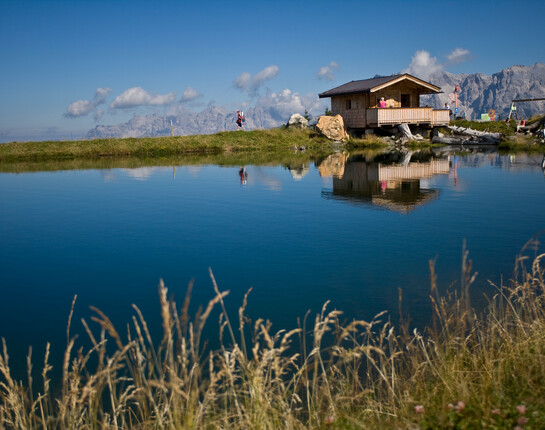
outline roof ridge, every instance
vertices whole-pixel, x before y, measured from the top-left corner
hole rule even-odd
[[[388,82],[395,81],[400,78],[404,79],[411,78],[415,80],[420,81],[420,85],[431,89],[431,93],[438,92],[429,87],[434,87],[440,90],[440,88],[435,85],[423,80],[408,73],[404,73],[402,74],[398,74],[386,76],[381,76],[358,80],[353,80],[344,84],[335,87],[331,89],[318,94],[319,98],[330,97],[334,95],[351,94],[363,93],[370,92],[371,89],[375,87],[380,87],[388,84]]]

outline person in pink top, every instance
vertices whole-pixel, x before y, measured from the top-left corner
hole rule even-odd
[[[386,103],[384,97],[381,97],[380,101],[379,102],[379,108],[386,108]]]
[[[520,133],[519,132],[522,127],[525,127],[525,122],[524,118],[521,118],[519,125],[517,125],[516,132],[516,133]]]

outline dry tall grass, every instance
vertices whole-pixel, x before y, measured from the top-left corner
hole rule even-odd
[[[485,312],[478,316],[470,306],[471,264],[464,252],[460,293],[445,297],[438,296],[432,262],[430,299],[434,310],[433,326],[425,332],[410,331],[403,325],[397,330],[380,314],[371,321],[353,321],[344,325],[340,323],[341,312],[323,307],[307,331],[307,316],[297,329],[273,333],[269,322],[259,319],[251,323],[245,315],[248,293],[235,321],[226,313],[224,301],[228,293],[220,291],[212,274],[215,296],[204,309],[192,318],[188,314],[191,286],[181,307],[167,297],[167,289],[161,281],[159,286],[163,331],[162,339],[153,339],[140,310],[134,305],[135,315],[125,334],[121,334],[100,310],[94,308],[98,330],[93,331],[86,320],[81,321],[93,345],[89,350],[75,349],[75,338],[70,337],[71,310],[67,332],[67,346],[62,367],[62,389],[57,397],[52,394],[50,377],[49,346],[46,351],[39,384],[32,380],[32,356],[27,356],[28,381],[16,381],[11,377],[6,344],[0,357],[0,428],[37,429],[142,429],[243,428],[247,429],[366,428],[545,428],[545,282],[542,264],[545,254],[537,256],[528,269],[521,258],[513,281],[508,286],[500,285]],[[220,309],[219,337],[222,346],[212,352],[203,347],[203,329],[215,307]]]

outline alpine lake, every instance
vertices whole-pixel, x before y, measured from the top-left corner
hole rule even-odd
[[[296,153],[289,164],[275,161],[243,165],[223,164],[219,161],[163,160],[157,165],[134,166],[129,163],[76,166],[65,164],[0,169],[0,337],[5,339],[12,369],[22,378],[30,345],[38,366],[50,341],[53,365],[59,368],[67,341],[67,325],[73,299],[77,295],[69,336],[78,335],[80,344],[87,338],[81,319],[94,329],[92,305],[107,315],[123,336],[138,306],[154,334],[161,336],[161,317],[157,286],[161,278],[178,307],[182,305],[189,282],[193,282],[190,311],[192,315],[214,297],[211,270],[221,291],[230,290],[224,302],[235,320],[248,290],[247,318],[271,320],[274,331],[296,328],[308,313],[311,322],[324,306],[343,311],[343,318],[371,320],[382,311],[380,318],[399,322],[401,293],[403,318],[422,330],[430,321],[430,260],[434,261],[439,289],[443,295],[460,289],[463,250],[468,251],[476,278],[471,286],[473,306],[482,308],[500,285],[512,279],[518,256],[529,256],[528,263],[544,249],[542,233],[545,228],[545,179],[542,154],[499,154],[495,149],[438,149],[415,152],[378,151],[334,154],[317,161]],[[211,347],[218,332],[217,315],[206,322]]]

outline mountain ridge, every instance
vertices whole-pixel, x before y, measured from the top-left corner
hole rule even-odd
[[[507,118],[513,99],[545,98],[545,64],[539,62],[529,66],[515,65],[502,70],[490,76],[481,73],[469,74],[453,74],[445,71],[433,75],[429,78],[436,85],[442,88],[443,93],[421,97],[421,104],[428,104],[434,107],[442,107],[447,102],[452,106],[449,96],[454,90],[456,85],[460,86],[459,103],[460,114],[470,119],[479,119],[482,114],[494,110],[498,118]],[[517,103],[517,116],[527,118],[536,114],[545,113],[545,100],[532,102]]]
[[[447,102],[453,107],[449,96],[458,84],[460,88],[459,99],[459,114],[469,119],[478,119],[493,108],[498,118],[507,118],[513,99],[545,98],[545,64],[539,62],[530,66],[514,65],[489,76],[481,73],[467,74],[454,74],[444,71],[433,74],[426,80],[442,88],[443,93],[421,97],[420,104],[440,108]],[[199,112],[194,112],[182,106],[174,106],[168,114],[136,115],[127,122],[113,125],[98,125],[87,133],[87,139],[117,137],[147,137],[168,136],[171,132],[171,120],[174,135],[214,134],[221,131],[236,130],[236,113],[219,106],[211,105]],[[275,128],[287,123],[290,115],[294,113],[304,114],[305,112],[297,112],[286,103],[268,104],[245,108],[246,125],[246,130]],[[518,117],[529,117],[536,114],[545,113],[545,101],[516,104]],[[309,112],[316,102],[307,101]]]

